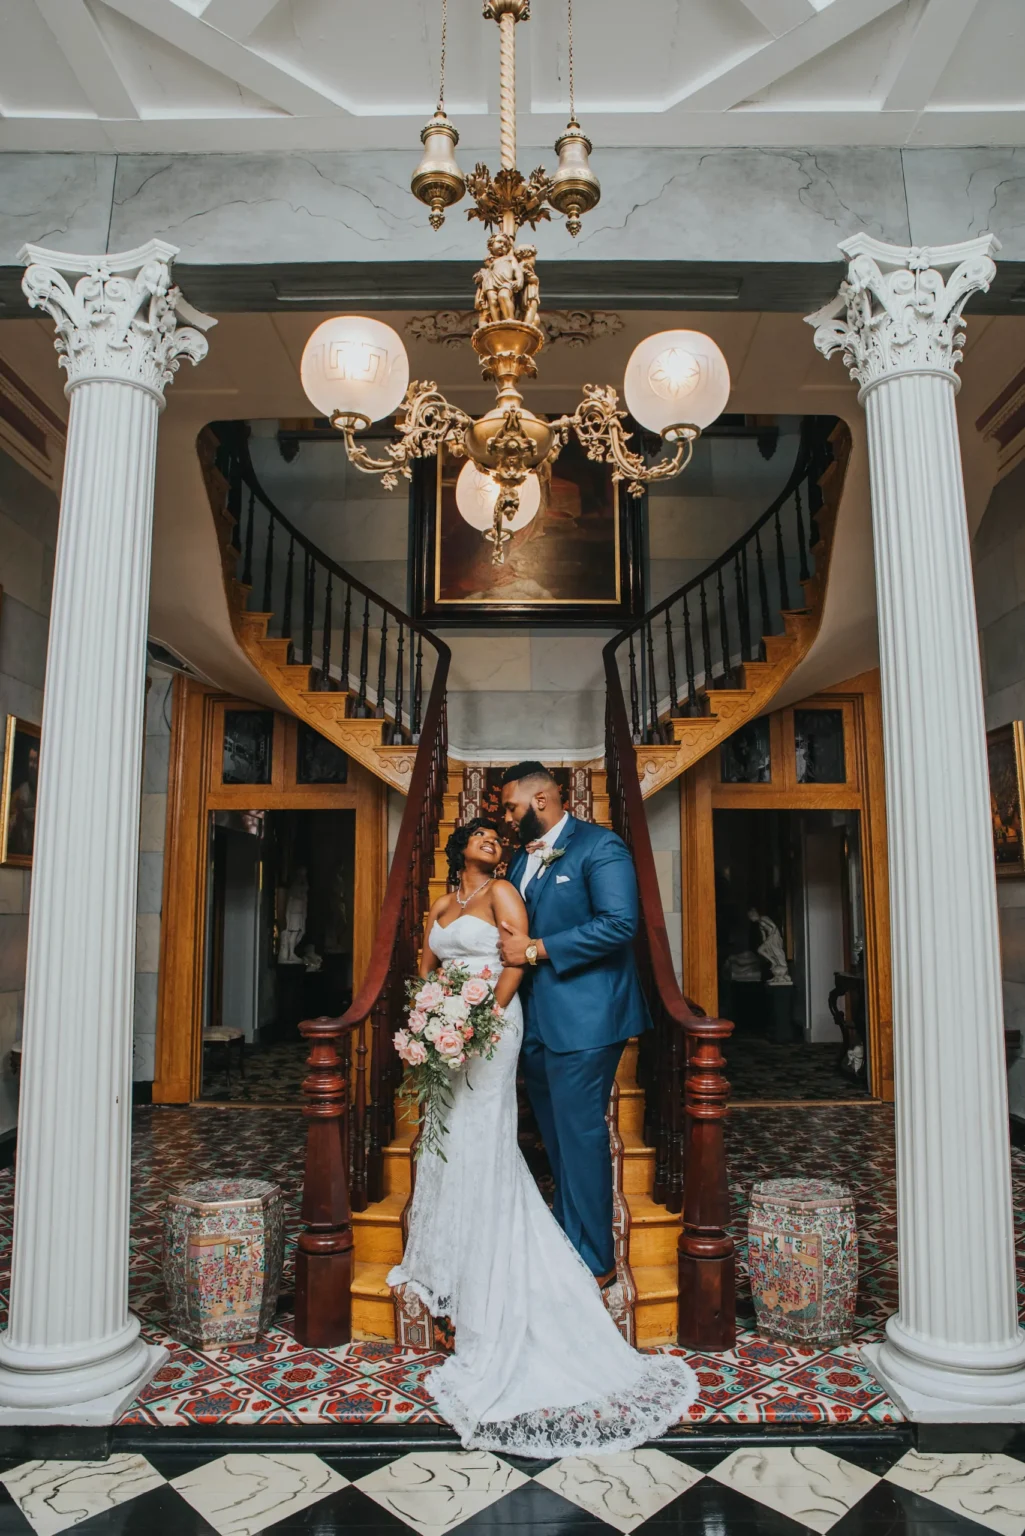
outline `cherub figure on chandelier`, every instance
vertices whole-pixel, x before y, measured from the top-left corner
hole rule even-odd
[[[503,233],[494,233],[488,241],[488,255],[482,268],[475,274],[476,294],[475,305],[480,325],[516,320],[536,326],[540,305],[539,284],[535,267],[536,247],[529,245],[515,247],[513,238]]]

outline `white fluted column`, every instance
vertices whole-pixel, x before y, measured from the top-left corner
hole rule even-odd
[[[885,1341],[864,1350],[885,1388],[912,1417],[925,1420],[1025,1419],[1025,1335],[1018,1326],[999,946],[983,703],[971,564],[955,403],[965,300],[991,283],[997,242],[991,235],[943,248],[895,248],[861,234],[840,245],[851,262],[837,301],[811,317],[818,349],[827,357],[841,349],[867,414],[878,609],[890,873],[897,1150],[899,1311],[887,1321]]]
[[[132,1033],[145,664],[157,425],[164,392],[183,356],[200,362],[208,347],[198,329],[178,327],[178,312],[205,326],[170,284],[169,269],[176,248],[156,241],[119,255],[80,257],[26,246],[23,287],[30,303],[53,316],[70,408],[46,673],[28,948],[10,1315],[0,1348],[0,1419],[17,1422],[111,1420],[157,1365],[162,1352],[146,1347],[128,1307],[128,1239]]]

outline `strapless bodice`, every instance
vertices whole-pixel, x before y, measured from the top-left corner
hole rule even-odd
[[[432,928],[429,940],[431,951],[441,960],[454,960],[469,966],[493,964],[498,957],[499,932],[495,926],[470,914],[463,914],[451,923],[443,927],[436,921]]]

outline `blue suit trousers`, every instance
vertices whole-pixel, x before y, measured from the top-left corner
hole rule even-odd
[[[530,1030],[523,1042],[521,1056],[527,1089],[554,1175],[556,1191],[553,1215],[594,1275],[604,1275],[614,1267],[612,1175],[608,1132],[605,1116],[624,1042],[560,1054],[549,1050],[536,1032]]]

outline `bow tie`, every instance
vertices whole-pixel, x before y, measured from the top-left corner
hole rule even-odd
[[[547,846],[543,838],[526,844],[526,851],[530,854],[543,850]]]

